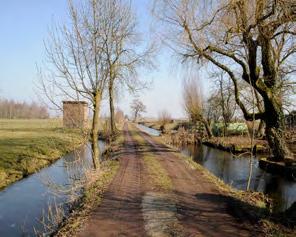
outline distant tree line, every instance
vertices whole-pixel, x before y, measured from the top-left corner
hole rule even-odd
[[[49,118],[49,113],[46,107],[41,105],[39,105],[35,102],[30,103],[22,102],[17,102],[13,100],[1,99],[0,100],[0,118],[3,119],[44,119]]]

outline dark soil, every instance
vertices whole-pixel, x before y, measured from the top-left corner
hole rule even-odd
[[[242,202],[221,192],[218,187],[200,172],[192,169],[179,157],[170,149],[144,133],[138,131],[147,143],[147,151],[153,153],[162,166],[167,172],[172,182],[173,186],[172,190],[164,194],[176,208],[172,208],[176,220],[181,227],[177,233],[173,231],[164,236],[215,236],[220,237],[227,236],[231,237],[236,236],[259,236],[263,235],[256,227],[253,220],[240,209]],[[119,157],[120,161],[120,168],[104,197],[101,205],[94,209],[85,225],[78,234],[79,236],[147,236],[143,212],[143,198],[147,196],[147,176],[142,158],[143,154],[136,149],[137,144],[133,139],[132,131],[125,125],[125,149]],[[159,206],[159,211],[164,208]],[[159,205],[165,205],[162,201]]]

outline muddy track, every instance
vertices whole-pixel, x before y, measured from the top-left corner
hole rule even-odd
[[[172,153],[171,149],[157,142],[144,132],[140,132],[141,136],[150,144],[152,150],[158,154],[157,158],[168,173],[173,183],[173,194],[177,208],[177,218],[185,231],[184,236],[215,236],[219,237],[228,236],[260,236],[260,234],[249,221],[243,218],[233,217],[233,206],[237,205],[238,202],[230,197],[221,193],[218,188],[199,172],[188,167],[183,160]]]
[[[125,148],[122,155],[120,157],[120,167],[115,177],[104,196],[101,205],[94,210],[90,216],[88,221],[78,234],[78,236],[82,237],[101,236],[99,237],[110,236],[145,236],[143,218],[141,210],[141,205],[143,193],[142,187],[143,181],[143,165],[141,159],[136,153],[136,148],[126,124],[124,129],[125,141]]]
[[[122,153],[118,156],[120,161],[120,167],[115,177],[104,196],[101,205],[92,211],[87,222],[77,235],[82,237],[101,236],[166,236],[205,236],[209,237],[214,236],[220,237],[229,236],[260,236],[252,224],[241,214],[233,211],[233,206],[237,204],[237,201],[219,191],[215,184],[209,181],[202,173],[192,169],[179,157],[169,148],[155,140],[144,132],[132,130],[130,132],[126,124],[124,129],[125,141],[125,145]],[[149,154],[153,153],[155,158],[165,170],[172,182],[173,186],[171,191],[163,193],[161,191],[151,192],[151,187],[147,186],[148,176],[142,157],[145,154]],[[141,150],[139,144],[133,141],[133,136],[135,132],[140,134],[144,138],[146,142],[144,153]]]

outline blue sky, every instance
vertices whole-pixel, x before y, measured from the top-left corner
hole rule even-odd
[[[7,1],[1,1],[0,10],[0,69],[0,93],[1,97],[9,98],[19,100],[24,100],[29,101],[35,98],[33,90],[34,84],[36,81],[36,63],[41,62],[44,57],[44,48],[43,41],[46,37],[48,30],[53,18],[61,20],[65,19],[66,5],[66,1],[60,0],[28,0],[24,1],[18,0],[11,0]]]
[[[0,2],[0,69],[0,95],[2,98],[15,99],[21,101],[28,101],[37,100],[34,90],[37,79],[36,64],[40,64],[44,59],[44,46],[43,41],[47,38],[48,29],[53,21],[58,22],[64,22],[67,18],[67,0],[10,0]],[[162,49],[162,53],[158,57],[156,63],[159,69],[149,72],[145,70],[139,71],[139,78],[147,80],[153,80],[152,88],[143,92],[140,97],[147,106],[147,116],[157,116],[158,112],[163,109],[167,110],[175,117],[183,117],[184,113],[182,107],[181,76],[178,70],[173,70],[176,66],[176,60],[171,60],[172,57],[167,49]],[[141,30],[145,33],[145,38],[149,36],[149,33],[151,17],[149,13],[149,0],[137,0],[134,7],[137,15]],[[129,113],[129,107],[132,97],[125,93],[118,105],[122,109]],[[107,113],[107,107],[105,102],[103,105],[103,113]]]

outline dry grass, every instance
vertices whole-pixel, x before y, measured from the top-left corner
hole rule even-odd
[[[233,145],[238,146],[243,148],[250,147],[251,145],[251,140],[249,137],[245,136],[232,136],[228,137],[215,137],[211,139],[209,139],[207,140],[216,144],[220,144],[224,146],[231,146]],[[265,140],[261,140],[255,139],[254,144],[265,147],[267,146],[267,142]]]
[[[70,215],[63,221],[65,222],[60,223],[60,227],[58,231],[55,236],[65,237],[63,236],[73,236],[85,222],[93,208],[101,204],[103,194],[106,190],[113,179],[117,171],[119,166],[119,162],[114,160],[108,160],[101,165],[101,170],[90,173],[85,183],[84,192],[83,196],[78,204],[72,211]]]
[[[252,205],[254,205],[260,208],[266,208],[266,203],[267,199],[262,193],[254,192],[247,192],[238,190],[227,184],[213,174],[205,168],[199,164],[195,162],[192,158],[184,155],[180,153],[178,149],[176,147],[166,144],[162,138],[160,137],[156,137],[152,139],[154,139],[161,143],[162,143],[167,146],[174,151],[174,154],[184,160],[187,165],[192,169],[195,169],[202,173],[203,175],[213,183],[223,192],[225,192],[234,196],[235,197],[245,201]]]
[[[118,153],[119,154],[123,144],[124,144],[124,135],[122,130],[117,130],[117,131],[114,137],[110,141],[110,142],[106,144],[104,153],[103,154],[104,157],[106,158],[111,157],[109,156],[116,157]],[[123,124],[117,124],[117,127],[123,127]]]
[[[145,122],[144,125],[157,130],[161,130],[161,128],[162,122],[160,121],[148,121],[150,122]],[[165,124],[165,130],[168,131],[174,130],[177,129],[180,123],[181,122],[176,121],[169,123]]]
[[[86,179],[83,189],[84,189],[83,196],[76,207],[74,207],[69,217],[61,224],[59,229],[55,236],[63,237],[66,236],[74,236],[77,232],[86,221],[91,211],[101,203],[103,194],[107,189],[109,185],[113,179],[119,167],[119,162],[115,158],[119,152],[123,149],[124,141],[123,131],[119,130],[117,135],[114,141],[112,141],[113,146],[116,146],[108,154],[112,159],[107,159],[103,162],[99,171],[90,172]]]
[[[132,124],[131,129],[133,136],[133,138],[137,145],[137,149],[142,152],[142,156],[144,161],[145,166],[147,170],[149,177],[148,183],[156,190],[168,191],[172,190],[172,182],[166,171],[161,165],[159,161],[157,159],[157,155],[151,152],[150,150],[150,146],[144,138],[139,134],[139,130],[133,125]]]
[[[190,168],[202,173],[209,181],[216,185],[223,194],[228,195],[234,198],[242,201],[242,205],[243,203],[247,204],[240,206],[240,210],[246,213],[254,218],[259,220],[258,222],[262,231],[264,232],[265,236],[272,237],[290,237],[295,236],[295,230],[282,225],[279,219],[278,223],[273,221],[271,216],[272,216],[270,208],[271,200],[266,197],[263,193],[250,191],[249,192],[245,191],[238,190],[229,185],[225,183],[220,179],[214,175],[204,167],[197,163],[190,157],[186,156],[182,154],[174,147],[166,144],[161,137],[154,137],[154,139],[166,145],[171,148],[174,152],[174,154],[184,160],[184,161]]]
[[[143,160],[144,158],[144,163],[148,170],[149,180],[151,180],[153,188],[154,186],[156,190],[168,191],[172,190],[172,182],[166,171],[161,165],[159,161],[157,161],[157,159],[155,155],[150,155],[146,154],[148,155],[144,155]]]

